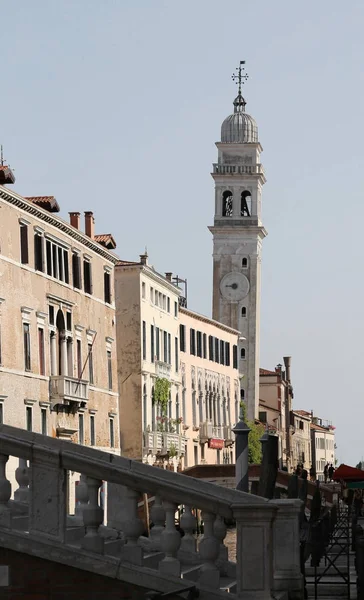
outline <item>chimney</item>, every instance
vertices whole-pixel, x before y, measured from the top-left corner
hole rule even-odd
[[[165,275],[166,279],[170,282],[172,282],[172,277],[173,273],[171,272],[166,272]]]
[[[94,225],[95,221],[94,220],[93,212],[89,211],[85,211],[85,234],[93,240],[94,238]]]
[[[284,362],[286,371],[286,377],[288,382],[291,383],[291,358],[290,356],[286,357],[283,357]]]
[[[149,254],[145,253],[141,255],[140,256],[140,261],[142,265],[148,265],[148,255]]]
[[[79,230],[80,228],[80,212],[69,212],[70,220],[70,225]]]

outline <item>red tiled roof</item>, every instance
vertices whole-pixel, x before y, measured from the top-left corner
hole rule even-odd
[[[311,429],[317,430],[321,431],[334,433],[334,429],[333,431],[330,427],[324,427],[314,423],[311,423],[310,426]]]
[[[261,368],[259,370],[259,374],[262,375],[276,375],[278,374],[274,371],[269,370]]]
[[[115,249],[116,247],[116,243],[112,235],[113,234],[107,233],[109,234],[97,234],[94,236],[94,240],[98,243],[104,246],[109,249]]]
[[[292,412],[296,412],[294,413],[304,416],[311,416],[311,413],[307,411],[303,410],[295,410]]]
[[[129,261],[123,260],[119,260],[116,264],[116,266],[130,266],[141,265],[141,262]]]
[[[25,199],[42,208],[50,212],[59,212],[60,208],[56,199],[54,196],[38,196],[36,197],[25,197]]]

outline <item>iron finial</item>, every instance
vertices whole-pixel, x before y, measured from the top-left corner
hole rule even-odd
[[[238,94],[241,95],[241,87],[249,77],[247,73],[243,72],[245,71],[245,61],[240,61],[239,67],[236,68],[237,73],[234,73],[232,76],[233,81],[238,85]]]

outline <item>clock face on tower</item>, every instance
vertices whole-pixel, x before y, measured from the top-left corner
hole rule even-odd
[[[237,272],[230,272],[224,276],[221,280],[220,285],[220,291],[222,295],[226,300],[235,301],[239,301],[246,297],[249,291],[249,281],[245,275],[241,273]]]

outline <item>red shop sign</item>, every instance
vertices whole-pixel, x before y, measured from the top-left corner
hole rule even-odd
[[[220,439],[210,439],[208,443],[209,447],[209,448],[216,449],[223,449],[224,447],[224,440]]]

